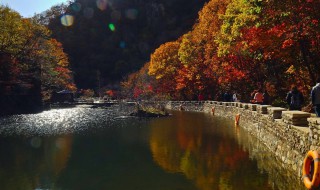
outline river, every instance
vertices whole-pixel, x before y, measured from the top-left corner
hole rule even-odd
[[[143,118],[127,117],[119,108],[111,107],[106,109],[77,107],[76,108],[54,109],[36,114],[15,115],[0,118],[0,190],[7,190],[100,190],[246,190],[276,190],[305,189],[296,175],[287,170],[280,163],[266,148],[263,144],[240,127],[233,126],[235,122],[203,113],[174,111],[170,117],[156,118]]]

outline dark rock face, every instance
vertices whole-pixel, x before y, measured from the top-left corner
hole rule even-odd
[[[185,33],[192,28],[198,16],[198,12],[203,6],[206,0],[115,0],[109,0],[106,5],[103,4],[99,5],[97,1],[89,0],[77,0],[66,8],[68,14],[73,16],[74,20],[73,24],[68,27],[61,25],[61,16],[57,15],[50,19],[48,27],[53,31],[53,37],[57,39],[63,44],[64,49],[68,55],[73,70],[75,74],[75,82],[79,88],[89,88],[94,89],[97,85],[97,72],[101,80],[101,85],[119,81],[129,73],[136,71],[149,60],[151,53],[162,44],[166,42],[176,40]]]

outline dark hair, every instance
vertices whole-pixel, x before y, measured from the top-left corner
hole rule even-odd
[[[320,78],[319,76],[316,80],[317,83],[320,83]]]

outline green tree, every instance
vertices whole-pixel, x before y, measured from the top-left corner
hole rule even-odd
[[[241,30],[245,27],[250,27],[259,23],[254,22],[258,19],[258,15],[261,11],[261,7],[260,5],[262,0],[232,0],[228,5],[225,14],[221,16],[223,23],[220,29],[220,32],[216,39],[219,45],[218,52],[220,56],[229,53],[231,48],[234,47],[236,40],[242,36]]]
[[[20,50],[23,44],[25,44],[27,39],[23,35],[25,31],[24,24],[21,16],[16,12],[7,7],[1,6],[0,7],[0,52],[4,53],[13,54],[17,54]]]

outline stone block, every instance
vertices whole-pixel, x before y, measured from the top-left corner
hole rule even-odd
[[[300,126],[303,126],[308,125],[308,120],[307,120],[311,115],[310,113],[299,111],[283,111],[282,114],[282,118],[284,123]]]
[[[282,117],[282,112],[287,110],[287,109],[279,107],[267,107],[268,114],[274,119],[281,119]]]
[[[229,106],[230,104],[230,102],[222,102],[222,105],[225,106]]]
[[[257,112],[261,114],[267,114],[268,112],[267,108],[272,107],[273,106],[267,105],[257,105]]]
[[[247,103],[242,103],[242,108],[247,109],[249,109],[249,107]]]
[[[257,109],[257,104],[248,104],[249,109],[252,111],[256,111]]]
[[[301,126],[307,126],[308,124],[309,123],[305,120],[288,120],[284,119],[283,122],[290,125]]]
[[[294,111],[284,111],[283,110],[282,115],[290,118],[308,118],[312,115],[309,113],[301,111],[297,111],[293,110]]]

